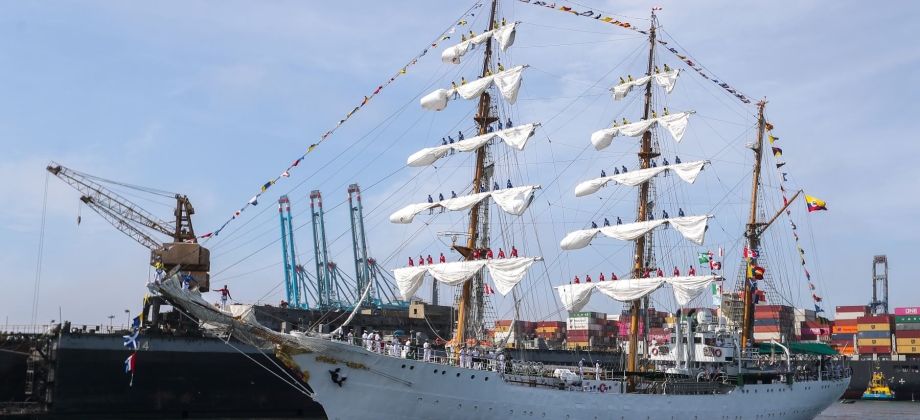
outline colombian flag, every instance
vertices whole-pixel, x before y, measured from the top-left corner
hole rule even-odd
[[[805,200],[807,204],[807,208],[808,212],[810,212],[822,210],[827,211],[826,204],[824,201],[808,195],[805,195]]]

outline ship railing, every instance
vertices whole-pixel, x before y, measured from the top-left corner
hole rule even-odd
[[[2,329],[0,329],[0,335],[7,336],[22,334],[35,335],[50,332],[55,328],[57,324],[39,324],[37,325],[4,325]]]

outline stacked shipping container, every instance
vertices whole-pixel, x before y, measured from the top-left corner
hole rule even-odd
[[[616,336],[616,321],[607,321],[607,315],[603,313],[593,312],[578,312],[568,318],[566,328],[566,344],[567,348],[587,347],[607,347],[615,343],[612,337]]]
[[[920,358],[920,308],[916,307],[910,307],[908,308],[896,308],[894,317],[896,346],[896,352],[911,358]]]
[[[754,342],[768,342],[773,339],[778,342],[789,341],[783,338],[791,339],[795,335],[794,320],[794,308],[790,306],[780,305],[759,305],[755,307],[754,316]]]
[[[894,317],[890,315],[878,315],[874,316],[865,316],[857,318],[857,340],[858,350],[860,354],[871,354],[890,355],[892,348],[892,341],[891,337],[894,330]]]

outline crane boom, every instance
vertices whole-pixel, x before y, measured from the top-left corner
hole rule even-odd
[[[151,264],[156,266],[161,263],[168,271],[179,265],[191,275],[200,291],[205,292],[209,289],[209,251],[198,244],[192,227],[191,218],[195,211],[186,195],[174,194],[177,203],[174,210],[175,222],[166,222],[117,193],[94,181],[94,177],[65,167],[52,161],[45,169],[61,179],[83,194],[79,199],[99,214],[112,225],[142,245],[151,250]],[[163,234],[171,238],[170,242],[163,243],[150,235],[151,231]]]

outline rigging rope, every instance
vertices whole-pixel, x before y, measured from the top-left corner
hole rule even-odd
[[[43,198],[39,238],[39,242],[33,293],[31,320],[32,325],[36,324],[38,315],[40,291],[42,262],[43,260],[43,249],[45,233],[47,206],[48,191],[49,187],[50,172],[46,172],[45,186],[43,194]]]

